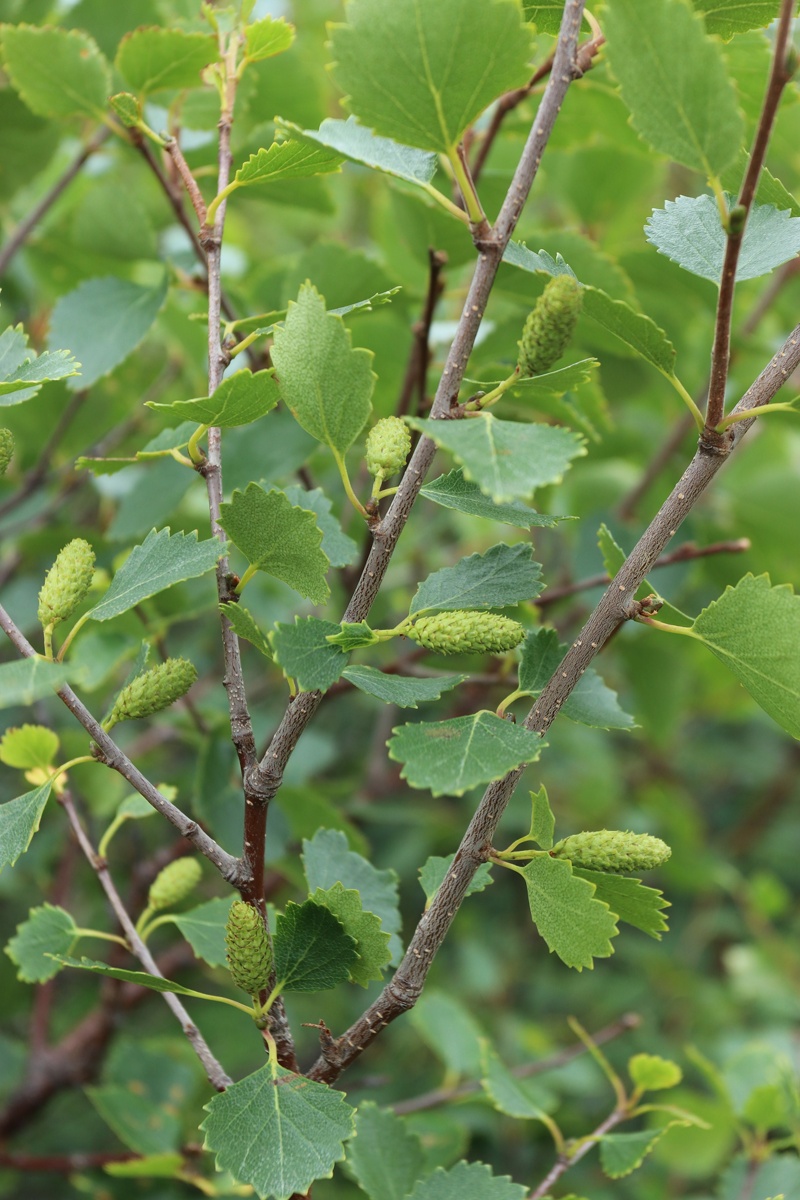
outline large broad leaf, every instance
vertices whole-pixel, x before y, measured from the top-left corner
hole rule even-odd
[[[19,327],[8,327],[0,336],[0,406],[5,407],[21,403],[35,396],[44,382],[78,375],[81,364],[74,359],[69,350],[51,350],[38,355],[28,347],[28,336]]]
[[[661,940],[661,933],[668,930],[667,919],[662,911],[670,905],[663,897],[663,892],[647,886],[638,879],[630,877],[573,867],[574,874],[594,884],[596,898],[608,904],[610,909],[619,919],[639,929],[657,940]]]
[[[534,924],[550,949],[567,965],[581,971],[584,967],[593,968],[595,957],[608,957],[614,952],[610,939],[618,933],[616,918],[607,905],[596,898],[593,884],[573,874],[572,865],[565,860],[552,858],[549,854],[537,854],[522,870],[528,893],[528,899]]]
[[[16,933],[6,947],[6,952],[18,968],[18,977],[21,981],[30,983],[43,982],[53,977],[60,970],[60,964],[52,958],[53,954],[68,955],[79,935],[78,929],[71,915],[61,907],[45,904],[31,910],[27,920],[17,927]]]
[[[276,329],[272,358],[278,373],[279,387],[283,398],[299,423],[307,432],[339,453],[344,453],[355,440],[369,417],[375,376],[371,368],[372,355],[369,351],[352,347],[349,333],[341,317],[326,313],[324,300],[311,284],[301,286],[297,302],[290,303],[284,327]]]
[[[161,1154],[178,1148],[180,1140],[181,1124],[176,1106],[172,1106],[169,1112],[163,1107],[155,1108],[150,1097],[138,1093],[130,1087],[110,1085],[102,1087],[87,1087],[86,1094],[100,1116],[123,1143],[136,1153],[147,1156]]]
[[[673,377],[676,351],[664,332],[647,316],[634,310],[625,301],[612,299],[601,289],[590,286],[583,286],[583,311],[608,332],[612,334],[636,354],[655,367],[667,377]]]
[[[0,666],[0,708],[14,707],[18,705],[29,706],[37,700],[47,697],[64,685],[72,673],[69,666],[51,662],[43,658],[29,657]]]
[[[450,869],[455,858],[455,852],[447,856],[430,856],[419,870],[419,882],[425,894],[429,905],[439,889]],[[482,891],[493,882],[490,863],[482,863],[472,878],[465,893],[465,897]]]
[[[523,25],[517,0],[438,0],[434,5],[420,0],[397,0],[388,6],[381,0],[353,0],[347,10],[348,24],[332,26],[333,78],[346,95],[345,104],[360,122],[382,135],[424,150],[447,153],[457,145],[466,129],[497,96],[528,81],[532,48],[531,30]]]
[[[227,951],[225,933],[232,897],[226,898],[215,898],[184,913],[174,915],[171,919],[192,947],[196,956],[212,966],[221,966],[225,964]]]
[[[315,512],[317,526],[322,534],[321,548],[333,567],[344,567],[355,561],[359,553],[359,547],[356,541],[345,534],[338,520],[332,513],[332,502],[319,487],[308,491],[298,484],[292,484],[282,488],[292,505]]]
[[[782,0],[692,0],[695,10],[703,15],[707,32],[718,35],[725,40],[730,40],[734,35],[767,26],[778,16]]]
[[[85,389],[111,371],[133,352],[151,327],[167,296],[167,276],[156,287],[146,287],[115,277],[98,278],[85,281],[74,290],[58,300],[52,312],[48,342],[51,347],[66,346],[80,360],[82,367],[80,376],[68,385],[72,390]]]
[[[311,617],[305,618],[296,617],[294,624],[278,623],[269,637],[274,657],[286,676],[295,679],[301,691],[326,691],[341,675],[347,664],[347,657],[338,647],[331,645],[327,638],[340,630],[338,625]]]
[[[212,1098],[206,1108],[209,1114],[201,1126],[205,1134],[204,1148],[215,1152],[217,1169],[230,1172],[236,1180],[251,1185],[261,1200],[288,1200],[295,1193],[305,1194],[315,1180],[330,1177],[335,1163],[344,1159],[343,1142],[353,1135],[354,1111],[346,1102],[341,1092],[270,1063]]]
[[[191,996],[195,994],[192,990],[172,981],[144,972],[112,967],[105,963],[83,957],[79,960],[59,954],[54,956],[57,962],[63,966],[80,969],[125,982],[133,983],[163,993],[171,993]]]
[[[477,553],[463,559],[453,566],[436,571],[420,584],[411,602],[410,613],[415,614],[425,611],[444,610],[501,608],[534,599],[542,591],[541,564],[533,561],[529,542],[512,546],[500,543],[483,554]]]
[[[536,1081],[517,1077],[512,1074],[488,1043],[484,1042],[482,1049],[482,1062],[481,1085],[497,1110],[516,1119],[538,1119],[547,1114],[554,1102],[555,1097]]]
[[[221,504],[220,524],[235,545],[244,554],[251,566],[283,581],[316,604],[324,604],[331,595],[325,578],[331,563],[321,549],[322,534],[317,526],[315,513],[294,506],[285,494],[277,489],[266,490],[252,482],[243,493],[235,489],[230,502]]]
[[[538,375],[524,377],[520,375],[507,390],[508,396],[515,396],[530,403],[531,407],[535,408],[537,400],[544,401],[551,398],[563,396],[566,392],[575,390],[585,383],[591,381],[599,364],[597,359],[587,358],[575,363]],[[501,380],[467,380],[471,383],[479,383],[482,389],[487,392],[505,381]]]
[[[171,403],[148,402],[148,406],[155,409],[170,409],[181,419],[222,428],[228,428],[250,424],[272,410],[278,402],[279,395],[271,369],[253,373],[247,369],[243,369],[224,379],[212,396],[187,400],[178,400]]]
[[[397,879],[396,873],[390,869],[379,870],[357,852],[350,850],[345,834],[338,830],[320,828],[311,840],[303,840],[303,861],[309,891],[320,889],[327,890],[340,881],[346,889],[355,889],[359,892],[364,909],[380,917],[384,931],[389,933],[393,962],[398,961],[403,950],[398,935],[401,925]]]
[[[450,993],[427,987],[409,1017],[415,1030],[435,1055],[442,1061],[451,1077],[474,1077],[480,1071],[480,1058],[483,1033],[481,1025],[467,1006]]]
[[[408,1200],[523,1200],[528,1193],[528,1189],[511,1181],[510,1176],[494,1176],[490,1166],[481,1163],[461,1161],[447,1171],[440,1166],[428,1178],[418,1182]]]
[[[693,14],[682,0],[611,0],[606,9],[604,23],[610,67],[620,84],[623,100],[630,111],[633,127],[657,151],[708,177],[717,175],[738,152],[743,134],[743,123],[719,45],[706,36],[702,20]]]
[[[93,620],[104,621],[118,616],[134,607],[142,601],[182,581],[200,576],[213,569],[224,550],[224,544],[214,537],[199,543],[196,531],[189,534],[178,532],[173,535],[166,528],[158,531],[152,530],[141,545],[135,547],[123,565],[116,573],[108,590],[102,599],[88,614]]]
[[[728,239],[721,225],[717,203],[713,197],[705,194],[694,198],[681,196],[675,201],[667,201],[664,208],[654,210],[645,227],[647,239],[664,255],[694,274],[719,284]],[[736,273],[737,281],[754,278],[768,273],[800,252],[800,217],[792,217],[788,211],[778,211],[772,205],[758,204],[751,209],[742,242]]]
[[[483,711],[471,715],[435,723],[412,723],[396,728],[388,744],[390,758],[403,764],[401,775],[414,788],[430,788],[434,795],[461,795],[470,788],[499,779],[520,765],[538,760],[544,745],[538,735],[502,719],[493,713]]]
[[[248,62],[252,63],[261,61],[288,50],[294,41],[295,31],[282,17],[276,19],[268,16],[246,26],[244,54]]]
[[[93,38],[84,33],[49,27],[39,28],[27,25],[4,25],[2,31],[3,55],[5,68],[13,84],[29,108],[39,116],[57,118],[78,116],[104,119],[107,98],[111,89],[109,65]]]
[[[416,709],[420,703],[430,702],[439,698],[443,692],[450,690],[469,677],[465,675],[448,675],[420,678],[413,678],[387,674],[369,666],[359,665],[347,666],[341,675],[360,690],[381,700],[399,707]]]
[[[115,60],[115,65],[132,89],[141,95],[166,90],[199,87],[203,68],[217,60],[219,53],[216,38],[202,33],[186,33],[178,28],[138,28],[126,35],[120,43]]]
[[[564,5],[563,0],[523,0],[523,9],[526,20],[535,24],[537,32],[555,35],[559,33],[561,23],[564,13]],[[588,28],[584,17],[582,32]]]
[[[293,138],[332,150],[346,159],[378,170],[411,183],[427,187],[437,169],[437,156],[377,135],[359,123],[352,115],[345,121],[330,118],[323,121],[318,130],[304,130],[290,122],[277,118],[277,126]]]
[[[419,1138],[408,1129],[404,1121],[387,1109],[380,1109],[374,1103],[367,1101],[359,1105],[356,1120],[356,1136],[348,1147],[347,1162],[361,1188],[371,1200],[404,1200],[424,1170],[424,1158]]]
[[[302,906],[288,901],[284,914],[278,915],[273,943],[276,980],[281,991],[304,991],[313,992],[330,989],[347,979],[358,957],[355,938],[346,933],[343,925],[326,906],[308,899]]]
[[[310,900],[327,908],[340,923],[348,935],[354,939],[357,957],[349,966],[349,980],[366,988],[371,981],[380,981],[383,977],[383,970],[390,961],[389,934],[383,930],[380,917],[364,909],[359,892],[354,889],[346,889],[340,881],[328,889],[317,889],[312,893]]]
[[[273,143],[269,148],[262,148],[236,171],[231,189],[296,179],[303,179],[338,171],[341,164],[341,156],[327,149],[313,146],[303,142],[286,141]]]
[[[0,740],[0,761],[11,767],[23,770],[38,769],[46,769],[52,764],[60,744],[58,736],[54,731],[44,726],[26,724],[19,727],[7,729]]]
[[[496,504],[486,496],[476,484],[466,480],[461,469],[457,468],[447,474],[439,477],[420,489],[420,494],[442,506],[520,528],[545,527],[554,527],[559,521],[572,518],[540,514],[518,501],[504,504]]]
[[[600,728],[632,729],[635,724],[634,719],[620,707],[616,693],[606,685],[593,668],[588,668],[559,711],[574,721]],[[541,628],[528,634],[522,646],[519,673],[519,687],[521,691],[535,697],[541,692],[558,667],[568,649],[566,644],[560,645],[556,630]]]
[[[449,451],[462,465],[464,477],[476,483],[482,492],[499,504],[529,496],[538,487],[560,481],[573,458],[586,454],[583,438],[563,428],[539,424],[526,424],[499,420],[490,413],[485,413],[473,419],[455,420],[438,420],[407,417],[407,423],[433,440],[435,444]]]
[[[687,1127],[692,1122],[681,1120],[672,1120],[658,1130],[644,1130],[639,1132],[607,1134],[602,1137],[600,1144],[600,1161],[604,1173],[612,1179],[621,1178],[630,1174],[639,1167],[647,1156],[661,1139],[672,1127]]]
[[[728,587],[721,597],[702,611],[694,621],[692,632],[732,671],[761,707],[783,728],[800,739],[800,599],[788,584],[772,587],[769,576],[748,574],[733,587]]]

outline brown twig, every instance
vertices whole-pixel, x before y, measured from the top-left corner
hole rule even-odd
[[[86,162],[102,145],[110,135],[111,130],[102,126],[80,151],[55,183],[40,201],[17,226],[0,251],[0,275],[4,274],[13,258],[26,241],[40,221],[79,173]]]
[[[171,137],[166,143],[164,148],[166,153],[170,156],[185,188],[194,209],[200,228],[206,224],[206,205],[196,180],[184,157],[176,137]]]
[[[628,1118],[629,1114],[626,1110],[615,1108],[596,1128],[588,1137],[580,1140],[580,1144],[571,1153],[567,1152],[560,1154],[554,1166],[541,1182],[528,1196],[525,1200],[541,1200],[549,1194],[551,1188],[567,1171],[584,1157],[599,1142],[606,1133]]]
[[[712,543],[701,548],[692,543],[686,543],[669,553],[660,556],[651,569],[661,568],[679,563],[724,553],[746,553],[751,547],[751,541],[747,538]],[[573,583],[551,588],[540,594],[533,602],[537,608],[545,607],[581,592],[604,586],[611,582],[611,576],[603,573]]]
[[[789,61],[791,23],[796,0],[782,0],[769,80],[749,161],[736,206],[739,213],[732,228],[728,228],[717,308],[704,436],[712,441],[717,435],[715,431],[724,414],[725,390],[728,377],[730,354],[730,335],[737,266],[747,220],[753,201],[782,92],[793,74]]]
[[[430,247],[428,251],[429,269],[427,290],[422,315],[412,328],[413,338],[405,375],[395,410],[397,417],[410,413],[412,399],[416,393],[417,400],[416,411],[418,415],[425,400],[425,388],[430,356],[430,331],[436,306],[445,288],[445,283],[442,273],[447,263],[447,255]]]
[[[13,1170],[33,1172],[49,1172],[69,1174],[101,1168],[110,1163],[122,1163],[136,1160],[141,1156],[131,1151],[113,1152],[76,1152],[68,1154],[47,1154],[43,1155],[20,1152],[11,1152],[0,1150],[0,1166]]]

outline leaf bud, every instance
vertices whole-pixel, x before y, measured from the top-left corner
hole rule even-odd
[[[5,475],[14,452],[14,440],[12,432],[6,428],[0,428],[0,477]]]
[[[54,625],[69,618],[81,604],[90,589],[94,573],[95,555],[91,546],[84,539],[76,538],[62,549],[47,574],[39,595],[38,618],[43,628]]]
[[[184,856],[173,861],[163,868],[150,887],[148,898],[148,908],[155,910],[171,908],[181,902],[194,890],[201,878],[202,870],[199,861],[193,857]]]
[[[519,623],[509,618],[489,612],[459,610],[439,613],[419,619],[408,631],[408,636],[425,648],[440,654],[454,654],[468,652],[481,652],[503,653],[514,649],[524,638],[525,630]]]
[[[567,837],[556,844],[550,852],[552,856],[570,860],[574,866],[595,870],[618,873],[653,869],[667,861],[671,855],[671,849],[663,840],[648,834],[636,834],[629,831],[602,830],[598,831],[586,831]]]
[[[110,715],[104,723],[107,729],[123,720],[143,718],[163,710],[187,693],[197,678],[196,668],[189,660],[181,658],[168,658],[165,662],[137,676],[123,688],[117,697]]]
[[[573,334],[582,306],[581,286],[573,275],[562,274],[550,279],[526,321],[519,345],[518,369],[521,375],[527,377],[545,372],[561,358]]]
[[[271,958],[269,941],[264,920],[256,908],[240,900],[235,900],[231,906],[226,928],[227,962],[234,984],[250,995],[255,997],[268,986]]]
[[[369,472],[373,477],[388,478],[402,471],[411,449],[411,437],[409,429],[401,419],[391,416],[380,420],[372,427],[367,436],[365,450],[366,464]]]

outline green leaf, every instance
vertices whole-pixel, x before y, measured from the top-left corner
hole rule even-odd
[[[278,915],[274,940],[274,960],[277,983],[281,991],[307,991],[312,992],[331,989],[348,978],[358,958],[355,938],[346,933],[343,925],[329,909],[310,899],[300,905],[289,901],[283,914]]]
[[[376,377],[371,369],[372,355],[370,351],[352,348],[349,332],[341,317],[326,313],[324,299],[310,283],[301,286],[297,302],[290,303],[284,327],[276,329],[272,356],[278,375],[279,387],[284,400],[301,426],[316,439],[343,454],[359,435],[371,412],[370,399]]]
[[[268,1062],[256,1072],[235,1083],[204,1106],[209,1115],[200,1127],[205,1133],[204,1148],[215,1152],[217,1171],[229,1171],[239,1182],[251,1185],[261,1200],[288,1200],[295,1193],[305,1194],[314,1180],[331,1177],[335,1163],[344,1159],[343,1142],[353,1135],[354,1111],[346,1102],[341,1092]]]
[[[278,128],[286,132],[290,137],[328,149],[349,160],[423,187],[429,184],[437,169],[437,156],[377,135],[371,130],[358,123],[352,115],[345,121],[334,119],[325,119],[318,130],[304,130],[292,123],[276,117]]]
[[[181,1153],[168,1154],[170,1153],[159,1154],[145,1155],[138,1158],[126,1161],[105,1163],[103,1169],[106,1173],[114,1177],[123,1178],[180,1178],[184,1168],[184,1159]]]
[[[649,0],[645,7],[636,0],[615,0],[607,6],[604,23],[610,68],[620,83],[622,98],[630,112],[633,128],[658,152],[708,177],[718,175],[738,152],[744,131],[735,92],[727,74],[720,46],[705,35],[702,19],[693,14],[682,0]]]
[[[566,429],[539,424],[527,424],[499,420],[490,413],[484,413],[473,419],[449,421],[407,417],[407,423],[433,440],[435,444],[449,451],[462,466],[464,478],[472,481],[497,504],[529,496],[537,487],[559,482],[573,459],[586,453],[583,438]]]
[[[531,250],[523,243],[518,243],[512,240],[508,244],[504,253],[502,261],[532,273],[541,272],[552,275],[566,274],[575,275],[571,267],[566,263],[561,254],[557,253],[555,259],[545,250],[541,248],[537,253]]]
[[[545,527],[552,528],[561,520],[569,520],[573,518],[540,514],[518,501],[505,504],[496,504],[485,496],[477,484],[465,480],[462,469],[456,468],[446,475],[442,475],[420,489],[420,494],[442,506],[520,528]]]
[[[87,1095],[101,1117],[123,1143],[138,1154],[149,1155],[164,1153],[178,1148],[180,1144],[181,1124],[178,1113],[161,1106],[155,1108],[149,1096],[138,1094],[133,1088],[116,1085],[86,1088]]]
[[[440,0],[432,5],[416,0],[398,0],[389,8],[380,0],[353,0],[347,10],[348,24],[331,26],[332,77],[346,95],[344,103],[363,125],[404,144],[446,154],[456,146],[466,129],[496,97],[528,81],[532,48],[531,32],[522,22],[518,3],[507,0]]]
[[[564,396],[566,392],[575,390],[584,384],[592,380],[599,365],[598,359],[588,358],[540,375],[524,377],[520,376],[507,390],[508,396],[515,396],[530,403],[535,409],[538,399]],[[501,380],[488,381],[468,379],[466,382],[480,385],[483,390],[487,391],[505,381]]]
[[[142,119],[142,104],[133,94],[126,92],[121,92],[109,97],[109,103],[112,111],[126,128],[135,128]]]
[[[661,940],[661,934],[669,928],[662,910],[670,906],[660,890],[649,887],[636,878],[581,868],[573,868],[574,873],[595,886],[597,899],[602,900],[619,919],[635,927],[657,940]]]
[[[83,957],[79,960],[68,956],[58,954],[53,956],[55,960],[63,966],[81,969],[97,974],[146,987],[152,990],[164,993],[168,992],[176,994],[193,995],[192,991],[177,983],[145,972],[129,970],[111,967],[106,964]]]
[[[401,927],[401,922],[396,872],[390,869],[379,870],[357,852],[350,850],[345,834],[338,830],[320,828],[311,840],[303,839],[303,862],[309,891],[330,889],[336,882],[341,882],[346,889],[355,889],[359,892],[364,909],[375,914],[381,919],[383,930],[389,933],[393,962],[398,962],[403,950],[398,936]]]
[[[321,547],[333,567],[343,567],[355,561],[359,553],[359,546],[353,539],[344,533],[338,519],[331,513],[332,503],[319,487],[309,491],[298,484],[291,484],[282,489],[293,505],[315,513],[317,526],[323,535]]]
[[[692,631],[734,674],[762,708],[784,729],[800,739],[800,600],[789,585],[772,586],[768,575],[755,576],[748,574],[700,613],[692,625]]]
[[[250,612],[240,604],[231,603],[220,606],[220,610],[226,615],[238,637],[248,641],[252,644],[269,660],[273,660],[273,652],[267,637],[256,623]]]
[[[167,276],[155,287],[146,287],[115,277],[89,279],[59,299],[52,311],[48,342],[50,346],[68,346],[82,364],[81,375],[67,386],[74,391],[88,388],[126,359],[136,348],[148,332],[166,299]]]
[[[781,0],[692,0],[695,10],[704,16],[706,31],[711,34],[715,34],[728,41],[736,34],[767,26],[778,16]]]
[[[215,538],[199,542],[196,532],[171,534],[169,528],[160,530],[152,530],[141,545],[134,547],[129,556],[116,573],[107,592],[102,599],[88,614],[94,621],[106,621],[125,613],[146,599],[180,582],[198,577],[213,569],[226,546]]]
[[[269,635],[275,659],[287,677],[295,679],[301,691],[326,691],[339,679],[347,665],[347,656],[327,641],[327,636],[338,633],[339,625],[311,617],[304,618],[296,617],[294,624],[276,623],[275,629]]]
[[[501,608],[532,600],[542,591],[541,564],[533,561],[530,543],[521,543],[512,547],[500,542],[483,554],[477,553],[462,559],[452,567],[446,567],[435,572],[420,584],[410,605],[410,614],[436,610],[483,609]]]
[[[772,1200],[792,1200],[800,1187],[800,1160],[793,1154],[777,1153],[760,1165],[754,1173],[752,1160],[744,1154],[737,1156],[723,1173],[718,1200],[740,1200],[744,1188],[752,1186],[753,1195],[768,1197]]]
[[[394,736],[388,743],[390,758],[404,765],[400,775],[414,788],[430,788],[434,795],[461,795],[470,788],[496,780],[522,764],[537,761],[544,745],[538,736],[489,712],[482,711],[471,715],[434,723],[423,722],[407,724],[393,730]]]
[[[374,645],[380,640],[365,620],[358,622],[342,622],[335,634],[328,635],[326,640],[330,645],[338,647],[341,652],[347,654],[356,649]]]
[[[45,769],[51,765],[59,747],[59,736],[52,730],[44,726],[24,724],[23,726],[6,730],[0,742],[0,761],[10,767],[25,770],[36,768]]]
[[[416,709],[420,703],[426,703],[437,699],[446,691],[450,690],[468,678],[468,675],[449,675],[421,678],[414,678],[387,674],[369,666],[361,665],[347,666],[341,675],[362,691],[388,703],[404,708]]]
[[[476,1077],[480,1070],[482,1031],[481,1027],[468,1007],[451,994],[427,987],[410,1015],[412,1025],[431,1050],[445,1065],[450,1076]]]
[[[225,931],[232,898],[215,898],[186,912],[174,915],[171,919],[191,946],[196,956],[212,966],[223,966],[226,961],[226,950]]]
[[[693,198],[681,196],[675,201],[667,201],[664,208],[654,210],[645,227],[646,238],[659,252],[688,271],[719,284],[727,242],[715,199],[706,194]],[[754,278],[768,273],[800,252],[800,217],[792,217],[789,211],[780,212],[770,204],[755,204],[751,210],[745,230],[736,272],[737,281]]]
[[[530,792],[532,806],[531,825],[528,837],[544,850],[551,850],[554,840],[555,818],[550,805],[546,788],[543,784],[538,792]]]
[[[18,977],[21,981],[29,983],[43,982],[55,976],[60,968],[58,963],[52,958],[52,954],[69,954],[78,936],[78,929],[71,915],[61,907],[45,904],[31,910],[27,920],[18,926],[16,933],[6,946],[6,952],[19,969]]]
[[[349,967],[349,980],[366,988],[371,981],[380,981],[383,977],[383,970],[390,961],[389,934],[383,931],[380,917],[374,913],[364,910],[359,892],[354,889],[346,889],[340,881],[328,889],[316,889],[308,899],[327,908],[340,923],[348,935],[354,939],[357,958]]]
[[[316,604],[324,604],[331,595],[325,577],[331,563],[321,549],[322,534],[317,526],[315,513],[293,506],[285,494],[277,489],[266,491],[256,483],[251,483],[244,492],[235,489],[230,502],[221,504],[220,524],[236,547],[244,554],[251,566],[283,581]]]
[[[606,904],[596,899],[594,886],[574,874],[570,863],[543,853],[537,855],[521,869],[526,884],[533,921],[551,952],[555,952],[565,964],[580,971],[585,967],[593,968],[595,957],[609,957],[613,952],[610,939],[618,933],[616,919]]]
[[[646,1091],[669,1089],[678,1085],[682,1080],[682,1070],[677,1064],[660,1056],[640,1053],[629,1058],[628,1067],[630,1076],[635,1086]]]
[[[117,815],[129,819],[143,819],[154,815],[157,810],[142,796],[138,794],[133,794],[121,802],[117,810]],[[168,794],[170,790],[166,784],[159,784],[159,791],[169,799],[174,799],[178,789],[171,789],[174,795]]]
[[[600,1160],[603,1171],[609,1178],[616,1179],[629,1175],[638,1168],[664,1135],[673,1127],[687,1127],[691,1122],[680,1120],[672,1120],[658,1130],[645,1130],[640,1132],[603,1135],[600,1144]]]
[[[430,855],[419,871],[419,882],[426,896],[429,905],[443,882],[455,858],[455,853],[445,857]],[[491,863],[482,863],[472,878],[465,893],[465,897],[482,891],[494,882],[491,873]]]
[[[37,395],[44,382],[78,375],[81,364],[74,359],[68,350],[47,351],[37,356],[28,346],[28,337],[20,327],[8,327],[0,336],[0,406],[5,407],[22,403]]]
[[[675,348],[664,333],[651,318],[635,311],[624,301],[611,299],[603,290],[590,286],[583,286],[583,311],[608,332],[615,336],[635,353],[668,377],[674,376]]]
[[[553,1106],[554,1096],[535,1081],[514,1076],[487,1041],[482,1044],[481,1086],[497,1110],[516,1119],[542,1119]]]
[[[49,27],[39,28],[29,25],[6,25],[2,27],[3,56],[6,70],[14,86],[28,107],[39,116],[57,118],[78,116],[102,119],[105,113],[107,97],[111,89],[109,65],[93,38],[84,33]]]
[[[276,19],[269,16],[246,26],[244,54],[247,61],[251,63],[259,62],[288,50],[294,41],[295,33],[294,28],[281,17]]]
[[[771,205],[780,211],[789,211],[792,217],[800,217],[800,205],[790,191],[766,167],[762,166],[755,195],[756,203]],[[728,192],[736,194],[749,164],[750,154],[743,148],[737,157],[721,175],[721,183]]]
[[[45,698],[63,686],[71,675],[71,669],[66,665],[54,663],[38,657],[30,657],[0,665],[0,708],[8,708],[20,705],[29,706],[37,700]]]
[[[610,579],[614,578],[621,568],[626,560],[627,556],[624,550],[619,545],[606,524],[602,523],[598,530],[598,547],[602,555],[604,568]],[[664,600],[660,613],[662,620],[670,620],[682,625],[690,624],[691,618]],[[640,599],[649,594],[659,595],[658,589],[650,580],[645,579],[637,591],[636,598]]]
[[[408,1200],[524,1200],[529,1190],[513,1182],[509,1176],[494,1176],[490,1167],[482,1163],[461,1161],[448,1170],[439,1167],[428,1178],[418,1182]]]
[[[177,400],[170,403],[148,402],[148,407],[174,411],[176,416],[204,425],[228,428],[250,424],[271,411],[278,404],[279,396],[272,369],[252,373],[249,369],[243,369],[224,379],[212,396],[187,400]]]
[[[374,1103],[367,1101],[359,1105],[356,1117],[356,1136],[348,1147],[347,1162],[362,1190],[373,1200],[404,1200],[424,1170],[424,1162],[420,1139],[407,1128],[406,1123],[389,1109],[378,1108]]]
[[[303,179],[339,171],[341,167],[341,156],[327,149],[313,146],[303,142],[286,141],[282,142],[275,141],[267,148],[262,147],[245,162],[235,173],[233,185],[238,188],[260,184],[280,182],[288,180]]]
[[[187,33],[177,28],[138,28],[124,36],[119,45],[115,60],[116,67],[134,91],[141,95],[174,89],[196,88],[201,84],[201,71],[219,57],[216,38],[200,33]]]
[[[620,707],[616,693],[606,685],[593,668],[588,668],[559,711],[572,720],[599,728],[632,729],[635,724],[633,718]],[[561,645],[554,630],[542,627],[528,633],[522,645],[519,672],[519,690],[534,697],[538,696],[558,668],[569,647]]]

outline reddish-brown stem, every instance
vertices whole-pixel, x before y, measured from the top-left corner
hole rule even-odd
[[[176,137],[172,137],[166,142],[165,151],[171,158],[180,177],[198,220],[199,226],[202,227],[206,221],[206,205],[196,180],[183,155]]]
[[[416,393],[415,412],[419,414],[424,403],[426,382],[430,356],[430,330],[437,302],[444,291],[445,283],[442,274],[448,259],[444,252],[429,248],[428,253],[429,267],[428,282],[422,315],[412,328],[413,338],[405,375],[395,410],[397,417],[411,412],[412,400]]]

